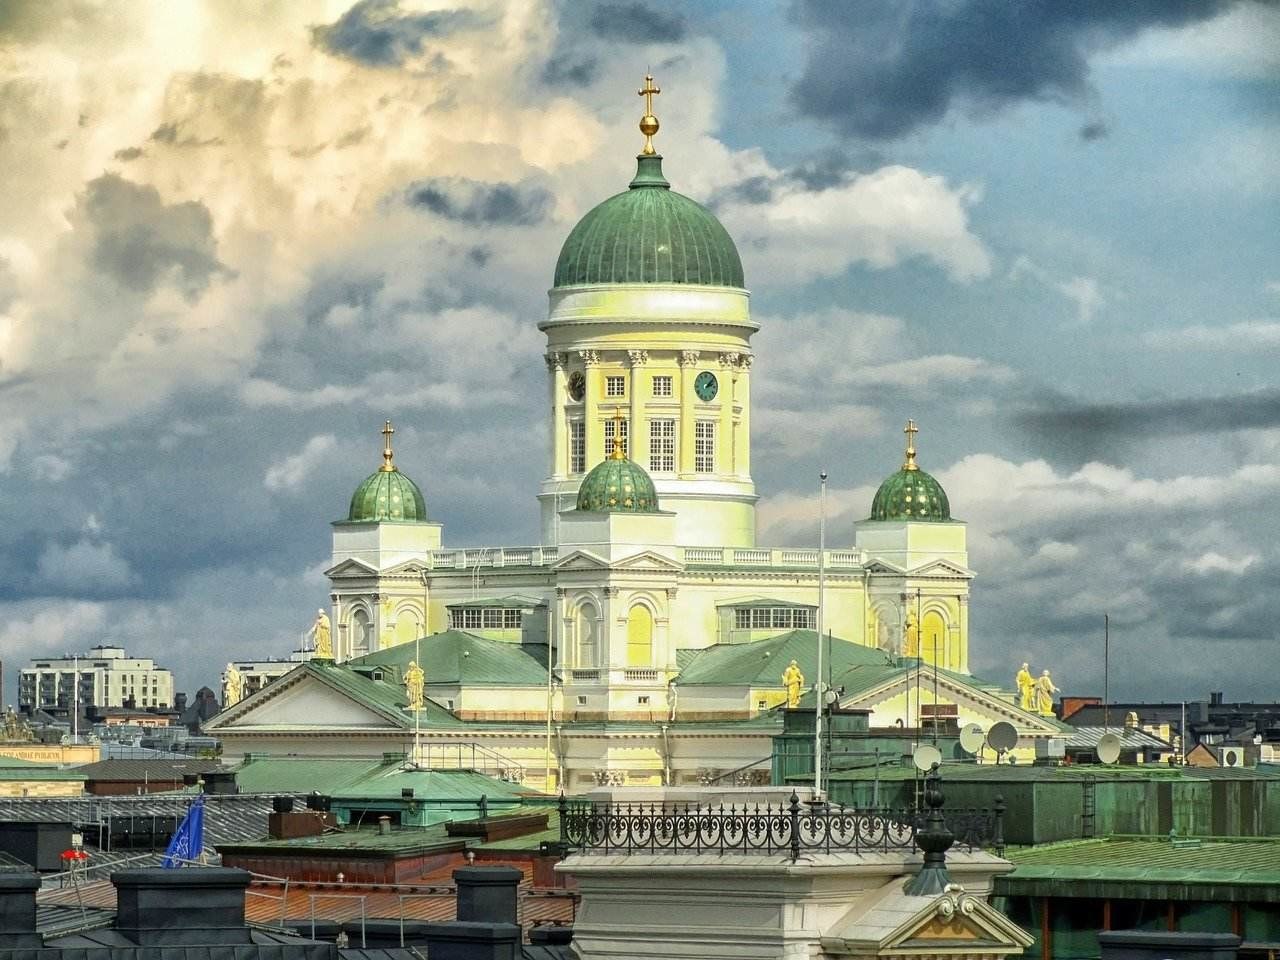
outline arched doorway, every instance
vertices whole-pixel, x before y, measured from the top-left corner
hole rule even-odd
[[[943,667],[949,666],[947,655],[946,632],[946,624],[941,614],[937,611],[930,611],[924,614],[921,645],[923,658],[926,662]]]
[[[577,649],[577,666],[584,668],[594,667],[596,663],[596,634],[597,614],[594,605],[589,602],[584,602],[578,609],[575,625]]]

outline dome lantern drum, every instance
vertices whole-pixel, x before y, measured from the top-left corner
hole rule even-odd
[[[621,430],[615,430],[612,453],[588,473],[580,485],[575,508],[583,512],[610,513],[614,512],[659,513],[656,491],[652,480],[644,468],[627,458],[622,451]]]
[[[914,435],[919,432],[913,420],[908,420],[904,433],[908,436],[905,461],[899,470],[884,480],[873,497],[870,520],[884,521],[948,522],[952,520],[948,498],[940,483],[917,465]]]
[[[383,429],[384,443],[382,466],[362,482],[351,498],[347,522],[426,522],[427,518],[424,497],[416,484],[395,466],[391,440],[394,429],[388,419]]]

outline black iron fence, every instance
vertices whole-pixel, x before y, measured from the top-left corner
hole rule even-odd
[[[560,852],[576,852],[640,854],[647,853],[787,854],[795,861],[804,853],[915,851],[917,834],[925,829],[925,809],[858,809],[830,803],[802,803],[793,791],[789,802],[770,805],[714,805],[695,803],[644,803],[572,801],[560,798]],[[951,809],[942,811],[955,844],[969,849],[988,848],[1000,855],[1004,850],[1003,831],[1004,801],[998,796],[992,809]]]

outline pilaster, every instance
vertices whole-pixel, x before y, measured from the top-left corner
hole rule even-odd
[[[679,398],[680,410],[679,439],[677,453],[677,473],[682,478],[694,477],[694,404],[695,400],[694,385],[700,353],[693,350],[683,350],[679,355],[680,373]]]
[[[545,357],[549,373],[553,429],[552,434],[550,476],[556,479],[561,479],[566,475],[568,467],[567,442],[567,426],[565,416],[566,379],[565,370],[566,357],[564,353],[552,352]]]
[[[735,438],[733,427],[733,413],[736,372],[740,354],[735,352],[724,352],[719,355],[720,403],[716,456],[717,471],[721,476],[730,477],[736,472],[734,457]]]
[[[585,442],[585,470],[589,471],[604,458],[603,437],[600,415],[600,410],[604,388],[602,374],[599,364],[599,353],[595,350],[583,350],[578,353],[584,367],[585,385],[584,408]]]
[[[642,392],[642,370],[648,359],[648,350],[629,350],[630,371],[629,444],[629,458],[647,469],[649,436],[648,421],[643,415]]]

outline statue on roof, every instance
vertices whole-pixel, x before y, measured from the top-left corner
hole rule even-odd
[[[11,742],[27,742],[35,739],[29,723],[15,712],[13,706],[9,705],[4,713],[3,722],[3,740]]]
[[[1038,712],[1044,716],[1053,716],[1053,694],[1059,692],[1059,688],[1054,685],[1049,670],[1045,669],[1036,681],[1035,687]]]
[[[231,707],[241,701],[244,695],[244,677],[234,663],[228,663],[224,675],[224,709]]]
[[[308,635],[313,639],[314,658],[333,660],[330,619],[323,609],[319,609],[313,625]]]
[[[1035,710],[1036,682],[1029,669],[1029,662],[1024,662],[1016,675],[1015,680],[1019,696],[1019,705],[1022,710],[1030,711]]]
[[[904,654],[909,657],[916,657],[920,655],[919,642],[919,630],[917,618],[915,612],[908,612],[906,616],[906,622],[904,634]]]
[[[424,699],[425,672],[416,662],[411,660],[406,670],[403,681],[406,691],[409,709],[415,711],[423,709]]]
[[[782,676],[782,683],[786,690],[788,708],[798,707],[805,680],[796,660],[792,659]]]

